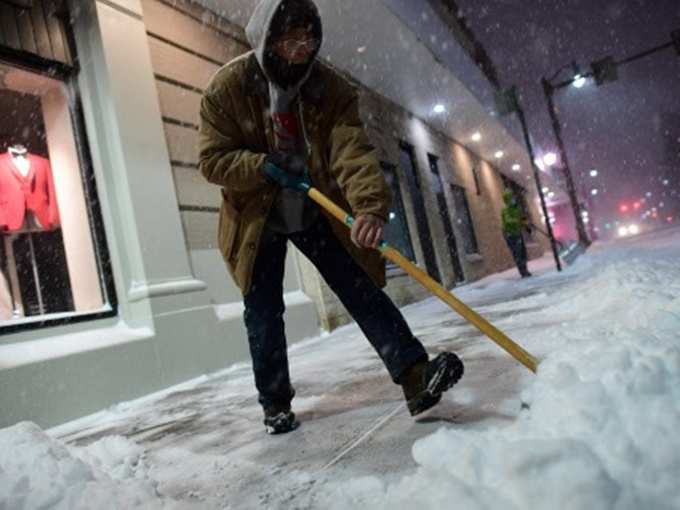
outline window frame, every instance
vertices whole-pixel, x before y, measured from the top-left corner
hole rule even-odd
[[[465,257],[477,255],[481,255],[475,224],[467,195],[467,189],[463,186],[455,184],[450,184],[457,216],[461,213],[458,209],[458,199],[459,195],[464,200],[463,205],[465,209],[463,212],[466,216],[466,222],[469,227],[469,231],[471,238],[471,246],[475,251],[468,252],[467,249],[466,235],[463,235],[463,249]]]
[[[0,325],[0,338],[19,332],[39,330],[115,317],[118,315],[118,301],[103,217],[101,212],[96,183],[93,162],[86,134],[86,126],[80,91],[77,84],[77,80],[80,70],[78,66],[48,59],[32,53],[0,45],[0,62],[13,67],[61,81],[64,85],[69,101],[69,111],[73,128],[73,134],[79,161],[81,182],[86,199],[89,229],[95,252],[99,279],[106,309],[88,313],[68,312],[60,313],[58,317],[43,316],[27,317],[25,322],[19,322],[8,325]],[[64,313],[71,314],[64,317]]]
[[[412,203],[418,238],[422,252],[424,268],[428,275],[440,284],[442,280],[436,249],[432,236],[432,230],[430,226],[427,206],[423,190],[423,181],[418,162],[415,146],[404,140],[399,140],[399,166],[404,174]],[[407,158],[408,167],[403,166],[404,158]]]
[[[401,254],[415,262],[415,251],[413,247],[412,237],[410,231],[408,220],[401,191],[400,178],[398,174],[398,166],[381,160],[380,165],[383,173],[392,172],[394,179],[394,183],[399,194],[395,194],[392,188],[393,200],[392,209],[396,209],[396,212],[401,215],[403,223],[403,229],[405,233],[406,240],[410,249],[410,252]],[[393,262],[388,260],[387,265],[388,269],[398,268],[399,266]]]

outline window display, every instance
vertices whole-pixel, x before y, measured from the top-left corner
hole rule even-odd
[[[98,248],[93,237],[87,192],[83,187],[83,178],[74,125],[68,85],[58,79],[9,64],[0,62],[0,152],[0,334],[5,326],[101,311],[109,309],[102,277]]]

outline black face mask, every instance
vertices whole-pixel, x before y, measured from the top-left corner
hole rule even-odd
[[[303,64],[294,64],[286,61],[277,55],[272,50],[267,50],[266,54],[267,64],[267,70],[272,80],[282,88],[287,89],[299,83],[304,77],[311,64],[311,60]]]

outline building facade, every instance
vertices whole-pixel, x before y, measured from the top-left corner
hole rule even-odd
[[[202,91],[217,68],[248,50],[242,24],[207,2],[151,0],[0,1],[0,114],[7,120],[0,130],[0,217],[0,389],[0,427],[28,419],[48,427],[210,372],[247,358],[248,347],[242,320],[242,296],[228,276],[215,241],[221,190],[205,182],[197,169],[198,108]],[[526,187],[526,205],[536,225],[541,220],[528,180],[505,170],[448,132],[370,82],[378,77],[344,68],[329,56],[328,60],[360,88],[362,115],[395,198],[386,236],[391,243],[449,289],[514,265],[499,229],[504,186]],[[285,288],[287,334],[291,343],[349,322],[350,318],[313,267],[292,248],[287,261]],[[387,291],[400,306],[425,298],[428,294],[399,268],[389,266]],[[539,256],[547,246],[539,238],[529,244],[532,255]],[[323,19],[334,14],[322,5]]]

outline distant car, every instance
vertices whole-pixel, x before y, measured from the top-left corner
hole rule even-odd
[[[619,237],[629,237],[637,235],[642,231],[639,226],[635,224],[631,224],[631,225],[619,227],[618,232]]]

